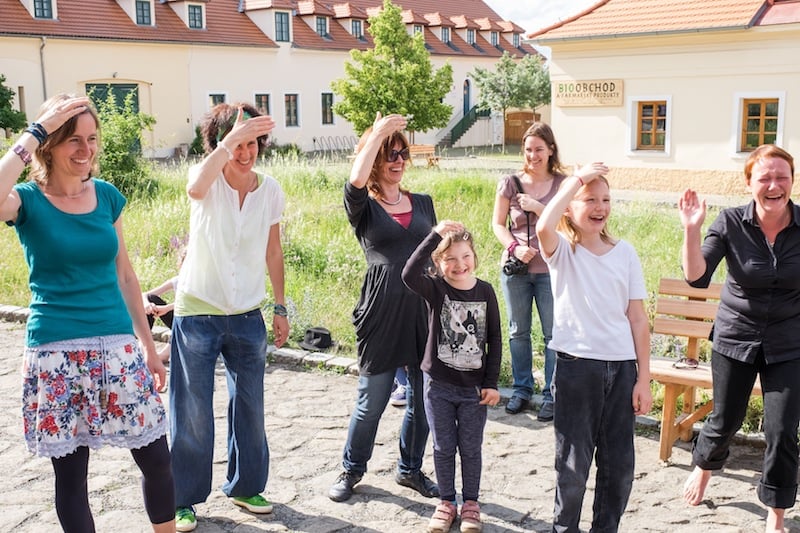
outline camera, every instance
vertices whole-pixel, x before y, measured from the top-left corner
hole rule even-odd
[[[520,260],[516,257],[512,256],[505,262],[502,268],[503,273],[508,276],[527,273],[528,269],[528,265]]]

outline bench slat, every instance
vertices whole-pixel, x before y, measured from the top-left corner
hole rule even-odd
[[[712,320],[716,317],[716,313],[718,308],[718,303],[714,302],[659,297],[657,300],[656,313],[662,315],[670,315],[692,319]]]
[[[700,339],[708,339],[713,323],[707,322],[660,317],[657,316],[654,321],[653,333],[686,337],[692,337]]]
[[[685,280],[666,278],[661,278],[659,285],[659,293],[662,295],[673,295],[706,300],[707,299],[719,299],[722,287],[722,283],[711,283],[708,288],[696,288],[689,286]]]

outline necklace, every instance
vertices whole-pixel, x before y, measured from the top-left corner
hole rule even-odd
[[[75,199],[79,197],[84,194],[88,187],[88,181],[84,181],[82,189],[78,192],[73,194],[59,193],[45,192],[46,195],[50,196],[63,198],[70,199]]]
[[[399,195],[397,200],[393,202],[390,202],[381,197],[380,201],[382,202],[386,205],[391,206],[395,206],[400,204],[404,197],[403,193],[399,191]]]

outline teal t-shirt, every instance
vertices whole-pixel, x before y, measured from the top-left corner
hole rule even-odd
[[[97,206],[92,212],[81,214],[68,214],[53,206],[33,181],[14,186],[22,202],[14,225],[29,269],[29,286],[32,293],[28,323],[26,345],[32,346],[71,339],[119,334],[133,334],[132,323],[119,287],[115,262],[119,245],[114,225],[126,203],[124,196],[111,184],[98,179],[93,179],[97,198]]]

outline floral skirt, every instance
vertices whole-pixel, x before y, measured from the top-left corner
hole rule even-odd
[[[113,335],[109,336],[67,340],[26,348],[23,366],[23,388],[22,407],[25,439],[28,449],[34,454],[45,457],[64,457],[83,445],[95,449],[105,444],[132,449],[144,447],[166,434],[167,420],[166,413],[137,341],[132,335]]]

